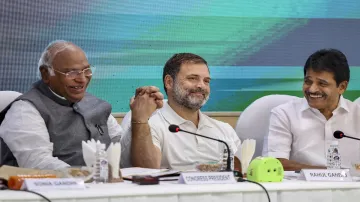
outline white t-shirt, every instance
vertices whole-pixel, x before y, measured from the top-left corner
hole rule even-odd
[[[199,112],[199,123],[197,128],[193,122],[181,118],[165,101],[163,108],[150,118],[149,122],[153,143],[156,146],[161,150],[162,155],[161,164],[161,168],[170,168],[178,170],[187,170],[195,168],[196,163],[217,162],[222,161],[224,152],[225,145],[219,142],[192,135],[184,132],[173,133],[169,131],[168,127],[172,124],[178,125],[181,129],[202,135],[226,141],[234,155],[239,157],[240,140],[232,127],[228,124],[211,118]]]
[[[305,98],[301,99],[297,99],[281,105],[275,108],[271,111],[269,131],[268,137],[268,145],[264,147],[263,156],[272,156],[278,158],[283,158],[293,160],[299,163],[320,166],[326,166],[326,156],[327,150],[333,140],[338,140],[333,137],[333,133],[337,130],[343,131],[345,135],[360,138],[360,106],[346,99],[341,96],[338,106],[333,112],[333,116],[328,120],[316,109],[310,107]],[[342,167],[350,169],[351,161],[360,161],[360,141],[353,140],[348,138],[338,139],[339,145],[339,150],[341,157]]]

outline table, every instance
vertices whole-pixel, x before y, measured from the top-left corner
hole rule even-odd
[[[132,201],[139,202],[198,202],[202,201],[211,202],[266,202],[267,198],[265,192],[257,185],[245,182],[221,185],[217,184],[207,185],[187,185],[165,182],[158,185],[138,185],[125,182],[126,183],[108,184],[88,184],[89,188],[85,190],[65,190],[40,192],[55,202],[117,202],[115,201],[128,202]],[[319,202],[323,201],[330,202],[344,202],[359,201],[360,197],[360,182],[316,182],[294,181],[285,181],[280,183],[263,183],[270,195],[272,202]],[[19,201],[25,201],[34,202],[43,201],[39,196],[24,192],[4,191],[0,191],[0,202]]]

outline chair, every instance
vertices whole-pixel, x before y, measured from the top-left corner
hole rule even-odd
[[[0,91],[0,112],[2,111],[12,102],[18,97],[23,94],[13,91]],[[0,137],[0,166],[2,163],[1,156],[1,144],[2,140]]]
[[[241,141],[248,139],[256,139],[256,147],[255,152],[253,158],[257,157],[262,155],[262,153],[264,142],[264,138],[268,133],[270,113],[273,108],[277,106],[290,101],[294,99],[301,99],[298,97],[287,95],[267,95],[256,100],[247,107],[241,114],[237,122],[235,130],[237,134]]]
[[[121,127],[124,129],[129,128],[131,125],[131,110],[128,112],[127,112],[123,119],[121,123]],[[151,115],[152,116],[157,113],[157,110]],[[163,102],[167,102],[167,99],[164,99]]]
[[[360,97],[355,100],[354,99],[354,103],[356,103],[360,105]]]
[[[0,91],[0,112],[6,108],[9,104],[22,94],[18,92],[12,91]]]

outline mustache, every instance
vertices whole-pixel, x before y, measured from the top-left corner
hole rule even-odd
[[[317,92],[313,92],[305,91],[305,94],[309,96],[310,94],[314,95],[327,96],[325,93]]]
[[[199,88],[195,89],[189,90],[189,93],[200,93],[207,94],[207,91],[206,90],[201,88]]]

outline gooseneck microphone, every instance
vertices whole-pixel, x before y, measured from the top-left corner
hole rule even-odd
[[[336,139],[342,139],[344,137],[356,140],[360,140],[359,138],[357,138],[345,135],[342,131],[335,131],[333,135]]]
[[[228,144],[224,141],[222,140],[209,137],[194,133],[189,131],[183,130],[178,126],[173,124],[172,123],[169,127],[169,131],[175,133],[182,131],[183,132],[188,133],[193,135],[198,136],[209,139],[223,143],[226,146],[228,154],[227,159],[227,166],[225,171],[232,171],[231,168],[231,163],[230,150]]]

